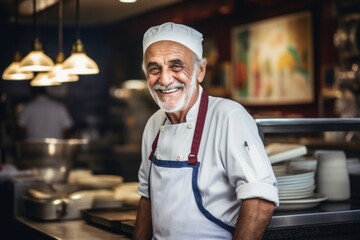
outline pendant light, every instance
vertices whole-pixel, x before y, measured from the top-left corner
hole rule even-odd
[[[84,51],[84,46],[79,36],[79,26],[80,4],[80,0],[76,0],[76,30],[77,38],[75,44],[73,45],[73,49],[72,53],[69,58],[64,61],[63,66],[63,70],[70,74],[86,75],[99,73],[99,69],[96,63],[90,58],[87,55]]]
[[[31,86],[35,87],[52,86],[60,85],[62,83],[49,79],[48,74],[49,73],[43,72],[39,72],[35,77],[30,83]]]
[[[56,82],[72,82],[80,80],[78,75],[70,74],[66,73],[63,69],[64,56],[62,40],[63,38],[62,32],[63,26],[63,0],[59,0],[58,7],[58,54],[57,54],[55,67],[48,73],[48,78]]]
[[[13,61],[4,71],[1,77],[5,80],[28,80],[33,78],[35,75],[31,72],[22,72],[20,68],[20,65],[21,55],[19,51],[16,51],[14,57]],[[15,29],[15,33],[16,49],[18,49],[18,0],[14,0]]]
[[[33,0],[33,10],[34,32],[34,47],[32,51],[27,55],[24,58],[21,62],[20,66],[23,71],[30,71],[37,72],[50,71],[54,66],[54,64],[50,57],[49,57],[44,53],[42,49],[42,45],[38,37],[37,26],[37,15],[36,0]]]
[[[33,78],[34,76],[35,75],[31,72],[23,72],[21,69],[20,65],[21,55],[19,51],[18,50],[15,54],[13,61],[4,71],[2,75],[2,78],[5,80],[29,80]]]

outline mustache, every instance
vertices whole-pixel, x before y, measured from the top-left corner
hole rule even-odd
[[[159,91],[167,90],[175,88],[184,88],[185,86],[185,84],[181,83],[172,83],[166,86],[162,85],[159,83],[158,83],[154,85],[153,89],[156,90],[161,90]]]

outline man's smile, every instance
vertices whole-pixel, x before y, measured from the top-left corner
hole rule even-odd
[[[168,94],[176,92],[181,88],[172,88],[170,89],[160,89],[156,90],[159,91],[164,94]]]

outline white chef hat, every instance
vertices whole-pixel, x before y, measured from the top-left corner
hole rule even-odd
[[[190,27],[181,24],[171,23],[173,22],[168,22],[163,24],[149,28],[145,33],[143,39],[143,53],[145,53],[146,49],[152,44],[156,42],[165,40],[172,41],[179,43],[187,47],[191,50],[200,58],[202,58],[203,49],[202,44],[203,37],[201,33]]]

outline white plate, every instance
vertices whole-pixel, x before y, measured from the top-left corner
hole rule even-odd
[[[311,190],[311,192],[304,194],[305,193],[300,194],[296,194],[282,195],[279,194],[279,197],[280,201],[285,200],[300,199],[302,199],[310,197],[314,194]]]
[[[280,198],[285,197],[297,197],[304,196],[301,198],[306,198],[310,196],[314,193],[314,190],[312,189],[307,190],[309,191],[295,192],[279,192],[279,196]]]
[[[296,193],[305,193],[311,191],[313,191],[315,188],[315,184],[309,186],[308,187],[300,188],[284,188],[286,189],[282,188],[279,188],[278,190],[279,194],[283,194]]]
[[[278,185],[281,189],[281,187],[285,187],[289,188],[291,187],[304,188],[314,184],[315,183],[315,179],[313,178],[311,179],[309,179],[301,181],[288,181],[290,182],[282,181],[278,181]]]
[[[321,202],[326,200],[328,198],[324,195],[320,194],[317,193],[312,196],[308,198],[302,199],[284,200],[280,200],[280,206],[276,209],[279,210],[295,210],[306,209],[311,208],[316,206]]]
[[[315,180],[314,176],[309,176],[309,177],[297,179],[278,179],[277,177],[277,182],[280,184],[284,184],[286,185],[294,183],[305,182],[310,182]]]
[[[313,170],[301,169],[288,169],[284,174],[276,176],[277,179],[281,179],[285,180],[292,179],[301,179],[305,178],[312,177],[316,174],[315,173]]]

